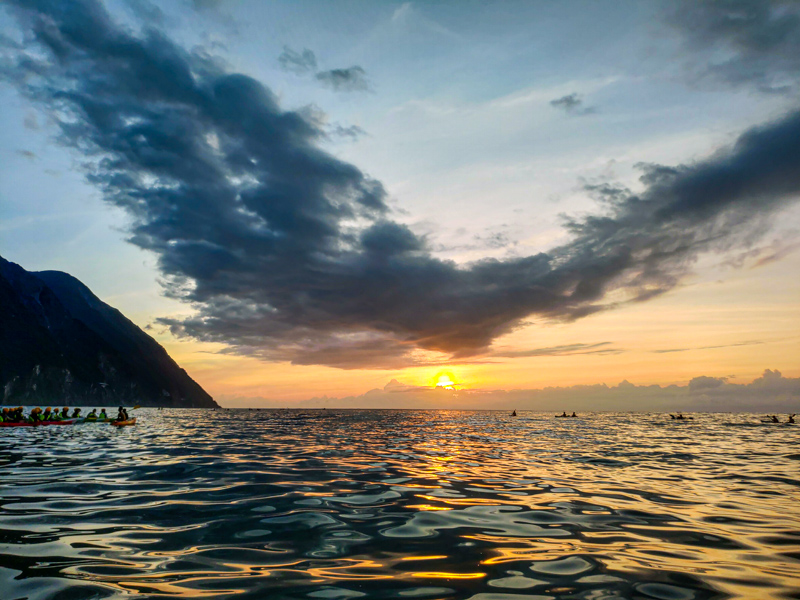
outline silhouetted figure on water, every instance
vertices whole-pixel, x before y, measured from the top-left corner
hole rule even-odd
[[[677,415],[670,414],[670,417],[674,420],[689,420],[694,418],[692,417],[684,417],[680,411]]]
[[[797,415],[795,414],[797,413],[793,414],[788,417],[787,423],[794,424],[795,422],[794,417]]]
[[[516,417],[517,415],[516,411],[514,410],[513,410],[511,415],[512,417]]]

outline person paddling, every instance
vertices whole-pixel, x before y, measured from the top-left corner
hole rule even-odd
[[[568,416],[565,411],[559,416],[562,417],[568,417]]]
[[[65,420],[69,419],[69,411],[68,407],[64,406],[60,414],[61,418]]]
[[[71,418],[74,419],[75,419],[79,418],[81,410],[80,408],[75,408],[73,411]]]
[[[95,408],[87,415],[86,420],[87,421],[92,422],[97,420],[97,409]]]
[[[122,405],[118,409],[118,414],[115,420],[116,422],[126,421],[129,419],[127,411],[126,411]]]
[[[98,417],[99,420],[108,420],[108,417],[105,408],[102,408],[100,413]]]
[[[793,414],[788,417],[787,423],[794,424],[795,422],[794,417],[797,415],[795,414],[797,413]]]
[[[572,417],[577,417],[576,412],[575,414],[574,410],[571,416]]]

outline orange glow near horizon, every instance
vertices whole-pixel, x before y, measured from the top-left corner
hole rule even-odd
[[[785,377],[800,377],[798,346],[800,338],[800,278],[783,279],[780,286],[773,284],[785,269],[800,269],[800,252],[780,262],[755,269],[729,272],[723,282],[708,275],[686,282],[687,292],[680,289],[647,302],[631,304],[620,310],[602,312],[573,323],[538,323],[520,328],[496,340],[488,354],[441,365],[448,355],[426,351],[417,367],[381,369],[339,369],[323,366],[263,362],[253,357],[219,353],[225,346],[175,338],[168,332],[155,332],[155,337],[190,375],[223,405],[235,398],[250,399],[245,405],[256,406],[261,399],[285,401],[288,407],[294,402],[325,396],[332,399],[360,396],[372,390],[381,390],[393,379],[405,385],[441,392],[437,397],[458,391],[474,394],[486,390],[512,390],[602,384],[615,386],[625,379],[636,385],[685,385],[696,376],[728,377],[730,383],[751,383],[767,368],[780,370]]]

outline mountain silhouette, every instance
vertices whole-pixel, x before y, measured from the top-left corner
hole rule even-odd
[[[217,407],[216,402],[169,356],[164,348],[116,309],[103,302],[84,284],[69,274],[57,271],[30,272],[0,257],[0,390],[4,404],[112,405],[119,404],[182,407]]]

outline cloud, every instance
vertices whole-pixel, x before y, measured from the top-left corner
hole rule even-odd
[[[39,157],[33,152],[28,150],[20,149],[15,152],[19,155],[30,160],[35,160]]]
[[[299,74],[312,73],[316,71],[317,63],[314,52],[306,48],[301,52],[297,52],[284,45],[284,50],[278,58],[278,62],[283,70]]]
[[[721,348],[737,347],[753,345],[759,345],[765,343],[762,341],[752,340],[750,341],[745,341],[736,343],[719,345],[715,345],[696,347],[674,348],[653,350],[652,353],[670,353],[683,352],[695,350],[720,349]]]
[[[348,138],[354,141],[362,137],[367,135],[367,132],[362,128],[356,125],[344,126],[336,124],[328,131],[329,135],[333,137]]]
[[[190,3],[194,9],[198,11],[211,10],[216,10],[220,8],[225,0],[190,0]]]
[[[359,66],[355,66],[345,69],[336,69],[319,72],[315,75],[316,79],[335,91],[353,92],[358,91],[368,91],[370,86],[365,70]]]
[[[315,79],[327,87],[338,92],[370,91],[370,84],[364,69],[358,65],[347,68],[324,71],[317,71],[317,61],[314,52],[306,48],[302,52],[298,52],[285,45],[282,54],[277,58],[282,69],[299,75],[314,74]]]
[[[800,399],[800,378],[783,377],[780,372],[767,369],[762,376],[747,384],[731,384],[726,377],[699,376],[692,379],[688,385],[636,385],[625,380],[615,386],[603,384],[516,390],[454,390],[408,385],[393,379],[383,388],[372,389],[362,395],[339,398],[324,397],[289,403],[296,408],[421,408],[493,410],[576,411],[580,414],[591,411],[667,412],[672,411],[720,412],[795,413]],[[275,401],[257,397],[253,398],[222,398],[221,403],[225,406],[253,406],[284,408],[288,405],[286,400]]]
[[[765,92],[782,93],[796,90],[800,81],[800,4],[792,0],[755,1],[751,0],[724,0],[716,2],[697,2],[692,0],[668,4],[667,21],[679,35],[687,67],[693,78],[737,87],[748,85]]]
[[[137,33],[116,24],[100,4],[90,0],[69,2],[15,0],[13,13],[27,33],[25,46],[5,48],[10,61],[0,73],[29,99],[43,108],[60,128],[59,140],[84,158],[88,178],[109,202],[131,215],[130,242],[155,253],[167,294],[191,304],[197,310],[191,319],[160,319],[177,335],[226,344],[232,351],[269,360],[352,368],[416,365],[421,350],[442,352],[462,359],[487,354],[494,339],[523,325],[532,314],[543,320],[572,320],[665,293],[676,286],[703,252],[728,253],[754,247],[778,213],[797,201],[800,193],[800,111],[743,133],[734,145],[704,160],[681,166],[642,165],[640,193],[610,184],[588,190],[602,201],[603,213],[564,219],[571,240],[547,253],[460,265],[434,256],[425,238],[392,219],[383,186],[353,165],[334,158],[319,147],[327,134],[317,120],[295,111],[284,111],[268,87],[201,54],[188,52],[153,27]]]
[[[163,24],[165,21],[165,16],[163,12],[159,7],[147,0],[126,0],[126,3],[131,11],[136,17],[145,22],[157,25]]]
[[[726,382],[727,378],[723,377],[716,377],[700,376],[692,379],[689,383],[689,391],[693,393],[707,390],[716,389],[722,386]]]
[[[562,109],[570,114],[577,115],[585,115],[594,113],[597,110],[593,107],[583,107],[583,100],[576,92],[550,101],[550,104],[554,107]]]
[[[579,343],[542,348],[527,350],[510,350],[504,351],[498,350],[491,353],[492,357],[518,358],[523,357],[546,356],[560,356],[582,354],[617,354],[623,351],[617,348],[609,347],[612,342],[601,342],[592,344]]]
[[[775,246],[769,254],[760,258],[755,265],[757,267],[763,266],[780,260],[792,253],[800,249],[800,241],[795,242],[779,244]]]

